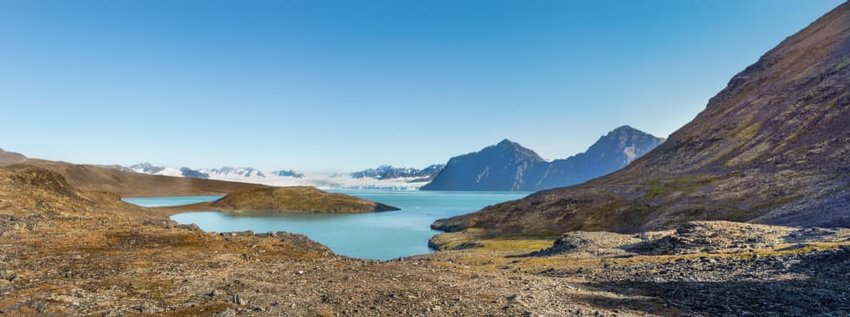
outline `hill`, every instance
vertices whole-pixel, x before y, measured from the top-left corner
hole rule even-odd
[[[260,214],[302,212],[325,213],[362,213],[400,210],[395,207],[343,194],[325,192],[313,187],[300,186],[298,187],[279,187],[254,189],[232,193],[211,203],[204,203],[185,206],[171,207],[167,209],[207,210],[212,209],[239,214]]]
[[[557,234],[572,230],[630,232],[671,227],[692,220],[725,220],[799,226],[850,226],[850,114],[850,3],[844,3],[764,55],[760,60],[734,77],[695,119],[671,135],[665,143],[620,171],[578,186],[540,192],[521,200],[493,206],[469,215],[436,221],[432,227],[444,230],[457,230],[474,227],[505,233]]]
[[[58,173],[72,186],[83,191],[110,192],[122,196],[171,196],[225,194],[237,191],[266,187],[261,185],[222,181],[140,174],[127,169],[115,166],[81,165],[63,162],[27,158],[21,154],[6,152],[0,152],[0,166],[18,165],[40,167]]]

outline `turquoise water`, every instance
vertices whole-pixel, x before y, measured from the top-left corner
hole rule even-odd
[[[153,197],[131,198],[124,198],[123,200],[129,203],[147,207],[157,207],[172,206],[185,205],[216,200],[222,196],[176,196],[174,197]]]
[[[188,212],[172,216],[173,221],[183,224],[196,224],[203,230],[210,232],[224,232],[249,230],[259,233],[263,232],[284,231],[303,234],[331,248],[335,253],[351,257],[383,260],[432,252],[427,247],[428,238],[440,232],[429,229],[434,220],[473,212],[492,204],[521,198],[529,194],[522,192],[446,192],[424,191],[362,190],[340,190],[339,192],[392,205],[402,209],[397,211],[362,214],[335,215],[306,213],[256,217],[252,216],[237,216],[216,212]],[[213,195],[204,197],[165,197],[124,199],[129,202],[144,206],[178,205],[217,199]]]

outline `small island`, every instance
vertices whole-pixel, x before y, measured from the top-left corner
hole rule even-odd
[[[310,186],[298,186],[296,187],[272,187],[246,190],[232,193],[212,202],[173,207],[168,209],[197,210],[214,210],[233,214],[246,215],[306,212],[315,213],[338,213],[342,214],[393,211],[401,209],[392,206],[344,194],[326,192]]]

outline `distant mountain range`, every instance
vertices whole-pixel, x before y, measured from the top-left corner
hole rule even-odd
[[[380,180],[405,179],[411,182],[429,182],[444,168],[445,164],[433,164],[422,169],[398,167],[394,167],[390,165],[383,165],[376,168],[349,173],[351,177],[357,179],[370,178]]]
[[[613,172],[625,166],[662,143],[664,139],[653,136],[628,126],[624,126],[614,130],[602,137],[585,152],[565,159],[546,161],[533,151],[507,139],[495,145],[487,147],[478,152],[462,155],[451,159],[437,176],[428,184],[422,187],[423,190],[457,190],[500,191],[504,190],[523,191],[533,191],[573,185]]]
[[[128,168],[134,172],[153,175],[208,179],[245,181],[266,179],[267,175],[258,169],[247,167],[227,167],[207,169],[194,169],[186,167],[176,168],[161,166],[157,166],[147,162],[129,166]],[[292,170],[271,171],[271,176],[280,177],[302,178],[305,176]]]
[[[289,169],[266,172],[250,167],[230,167],[197,169],[186,167],[178,168],[154,165],[150,163],[141,163],[126,167],[112,167],[118,169],[124,169],[138,173],[165,176],[216,180],[247,183],[260,184],[272,186],[312,186],[324,188],[373,189],[403,189],[407,190],[416,189],[430,180],[440,169],[442,165],[433,165],[420,170],[413,168],[395,168],[388,165],[353,173],[335,174],[312,174],[308,175]]]
[[[433,164],[421,169],[386,165],[350,173],[306,176],[293,170],[279,170],[266,173],[257,169],[248,167],[231,167],[196,169],[185,167],[178,168],[142,163],[126,167],[134,172],[153,175],[232,181],[279,186],[314,186],[328,188],[379,188],[441,190],[501,191],[505,190],[532,191],[576,184],[620,169],[661,143],[664,140],[624,125],[600,139],[585,152],[565,159],[546,161],[533,151],[513,142],[506,140],[477,152],[451,158],[447,164]]]

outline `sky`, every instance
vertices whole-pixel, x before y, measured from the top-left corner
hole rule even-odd
[[[629,0],[360,0],[292,0],[286,1],[150,0],[78,1],[0,0],[0,148],[35,157],[81,163],[127,165],[144,161],[178,167],[250,166],[268,170],[290,168],[302,171],[351,171],[384,164],[418,167],[447,161],[450,157],[474,151],[508,137],[551,160],[581,152],[607,132],[625,124],[664,138],[696,116],[733,76],[783,40],[842,2],[838,0]]]

